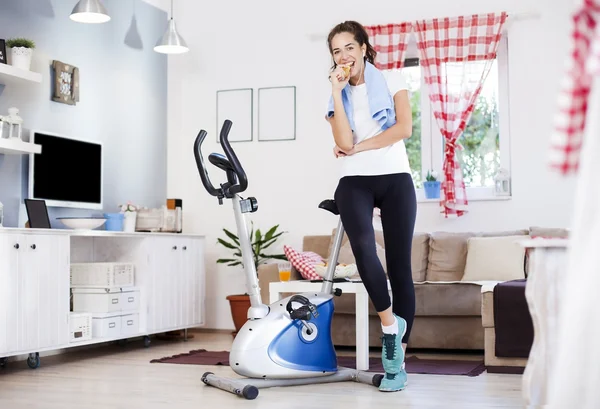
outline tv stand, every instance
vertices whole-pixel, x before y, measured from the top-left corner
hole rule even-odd
[[[151,335],[199,327],[205,325],[205,293],[204,236],[172,233],[130,233],[99,230],[83,231],[56,229],[0,228],[0,365],[7,364],[4,358],[29,354],[28,365],[33,368],[39,366],[39,353],[48,351],[146,336],[146,347]],[[136,310],[122,313],[129,316],[123,320],[123,330],[99,337],[92,334],[92,338],[81,341],[72,338],[71,324],[73,320],[70,281],[70,263],[119,262],[134,263],[135,285],[138,297]]]

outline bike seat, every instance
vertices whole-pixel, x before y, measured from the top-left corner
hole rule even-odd
[[[334,214],[335,215],[339,215],[339,213],[335,200],[331,199],[328,199],[323,201],[319,204],[319,208],[324,209]]]
[[[231,163],[224,155],[217,153],[211,153],[209,156],[209,160],[211,163],[224,171],[231,171],[235,173],[235,171]]]

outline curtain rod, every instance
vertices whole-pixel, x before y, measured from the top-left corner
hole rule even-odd
[[[519,12],[515,13],[507,12],[508,16],[507,22],[510,27],[511,22],[517,21],[541,18],[541,13],[536,11],[529,11],[527,12]],[[319,33],[309,33],[308,38],[312,41],[322,41],[327,38],[327,34]],[[411,19],[406,21],[423,20],[423,18],[419,18],[417,19]],[[479,14],[488,14],[485,12],[480,13],[472,13],[468,15]],[[441,17],[431,17],[425,19],[443,18]],[[456,15],[452,17],[457,17]]]

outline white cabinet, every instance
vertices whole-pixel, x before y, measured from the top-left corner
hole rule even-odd
[[[148,276],[144,283],[143,291],[147,292],[148,305],[146,325],[148,332],[168,331],[173,329],[198,326],[204,324],[204,279],[203,238],[167,236],[169,237],[155,237],[147,243],[149,251],[149,261]]]
[[[36,351],[58,348],[67,343],[69,339],[69,236],[30,234],[0,234],[0,357],[21,352]]]
[[[154,334],[204,325],[205,272],[204,263],[204,236],[158,233],[125,233],[121,232],[25,229],[1,228],[0,233],[0,366],[5,357]],[[72,263],[92,263],[130,263],[134,264],[135,288],[120,288],[116,293],[99,290],[74,289],[74,303],[71,307],[70,267]],[[95,310],[92,328],[92,339],[71,339],[70,318],[72,308],[75,315]]]

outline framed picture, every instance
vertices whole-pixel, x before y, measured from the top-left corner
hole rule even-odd
[[[225,120],[231,120],[232,126],[228,138],[229,142],[248,142],[253,140],[253,88],[246,88],[242,89],[219,90],[216,95],[217,111],[217,133],[216,138],[219,143],[221,129]]]
[[[0,39],[0,63],[7,64],[7,59],[6,42],[4,39]]]
[[[64,63],[60,61],[54,60],[52,65],[54,70],[54,91],[52,95],[52,100],[58,102],[70,105],[75,105],[79,100],[79,89],[80,85],[79,74],[79,70],[77,67]]]
[[[258,141],[287,141],[296,139],[296,86],[284,86],[278,87],[259,88],[258,93]]]

